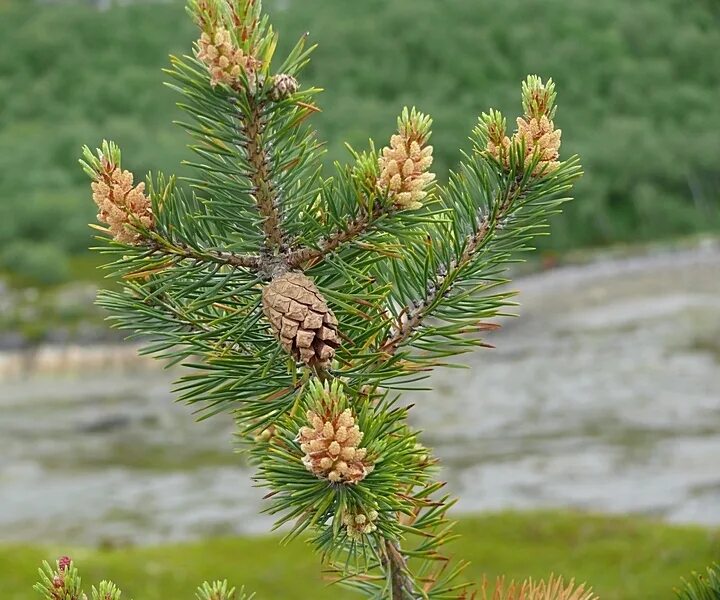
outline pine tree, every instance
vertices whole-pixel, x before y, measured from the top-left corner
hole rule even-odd
[[[144,353],[187,367],[177,386],[180,400],[197,405],[206,416],[231,410],[237,420],[240,439],[257,467],[257,482],[268,489],[268,510],[287,531],[286,539],[308,533],[333,578],[371,598],[414,599],[467,598],[471,593],[459,576],[464,564],[451,562],[442,548],[454,535],[446,515],[453,502],[433,478],[437,463],[406,421],[410,408],[398,403],[401,390],[412,388],[452,357],[487,345],[481,337],[514,303],[506,285],[508,267],[532,248],[533,237],[546,233],[547,218],[559,211],[581,170],[577,158],[560,161],[561,130],[555,128],[555,86],[532,75],[522,84],[522,113],[514,133],[508,134],[506,120],[497,110],[481,115],[458,169],[440,186],[432,172],[431,119],[414,108],[404,109],[386,147],[350,151],[351,165],[335,164],[333,177],[323,172],[323,147],[310,124],[319,90],[299,83],[312,49],[303,37],[285,58],[276,59],[277,38],[258,0],[190,0],[189,11],[201,30],[192,56],[171,57],[170,86],[180,94],[196,160],[188,163],[193,175],[179,180],[159,174],[140,184],[122,165],[120,148],[108,141],[95,153],[85,148],[82,164],[90,178],[110,274],[122,282],[122,291],[102,291],[98,302],[110,312],[115,325],[145,340]],[[228,593],[207,587],[202,598],[225,598]]]

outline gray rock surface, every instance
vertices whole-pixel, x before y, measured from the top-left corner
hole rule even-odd
[[[497,350],[480,350],[462,360],[469,369],[437,371],[428,382],[435,391],[409,394],[407,400],[415,403],[413,423],[424,430],[423,441],[439,453],[450,490],[460,496],[459,511],[563,507],[612,512],[635,512],[683,522],[720,524],[720,250],[710,246],[696,250],[606,261],[542,273],[517,280],[520,318],[503,321],[503,328],[489,338]],[[171,402],[171,374],[120,353],[102,373],[69,367],[87,360],[87,349],[73,349],[75,362],[47,351],[44,362],[63,365],[62,375],[9,370],[0,387],[0,540],[117,544],[158,542],[216,534],[265,532],[271,522],[260,514],[262,492],[252,487],[251,473],[232,451],[232,422],[226,415],[194,424],[191,409]]]

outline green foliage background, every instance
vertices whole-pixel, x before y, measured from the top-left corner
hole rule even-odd
[[[663,0],[502,0],[364,0],[360,2],[316,0],[265,0],[286,47],[306,30],[320,45],[304,81],[327,88],[316,123],[322,137],[328,141],[329,159],[345,159],[344,140],[361,148],[371,136],[381,143],[390,135],[403,104],[415,104],[433,115],[437,166],[441,179],[459,159],[459,149],[479,113],[494,105],[511,117],[518,113],[518,85],[528,72],[555,78],[560,92],[558,122],[564,133],[564,156],[580,153],[587,174],[575,190],[578,198],[554,224],[554,235],[545,245],[557,249],[622,241],[641,241],[720,227],[720,7],[711,1]],[[24,0],[0,0],[0,268],[45,281],[59,280],[71,273],[61,258],[84,252],[90,236],[85,224],[94,218],[85,177],[75,162],[82,144],[96,145],[103,136],[114,139],[123,147],[126,165],[138,173],[159,169],[175,172],[179,161],[187,155],[185,134],[169,122],[176,117],[175,96],[160,84],[168,53],[186,53],[196,33],[179,0],[165,3],[143,2],[100,12],[84,3],[38,4]]]

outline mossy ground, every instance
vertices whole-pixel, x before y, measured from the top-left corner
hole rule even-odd
[[[553,572],[590,582],[602,600],[658,600],[674,598],[673,589],[680,579],[720,558],[720,531],[688,526],[672,526],[640,518],[610,517],[561,512],[536,512],[532,513],[504,513],[462,518],[457,531],[463,535],[450,548],[451,554],[473,561],[465,575],[473,580],[504,574],[512,578],[543,577]],[[31,590],[37,565],[43,560],[67,553],[74,557],[88,585],[109,577],[122,587],[124,598],[139,600],[193,599],[193,589],[205,579],[227,578],[256,592],[258,599],[291,600],[353,598],[352,594],[324,584],[317,558],[302,540],[282,548],[275,537],[254,538],[215,539],[192,543],[139,548],[107,549],[88,549],[68,547],[0,546],[0,589],[3,600],[31,599],[36,596]]]

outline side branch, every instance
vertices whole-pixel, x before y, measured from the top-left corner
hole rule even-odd
[[[248,269],[254,271],[260,270],[262,263],[261,257],[257,255],[247,254],[237,254],[230,252],[222,251],[198,250],[186,245],[176,243],[162,244],[155,242],[150,247],[154,250],[163,253],[207,263],[219,264]]]
[[[469,237],[462,255],[458,261],[453,262],[450,269],[444,274],[438,274],[437,285],[433,284],[431,293],[424,299],[416,303],[412,310],[407,311],[404,319],[393,334],[386,340],[381,349],[384,354],[393,355],[403,343],[407,341],[415,330],[419,327],[428,315],[430,308],[438,298],[444,282],[460,269],[467,265],[490,231],[490,225],[487,216],[481,223],[477,232]]]
[[[296,268],[302,265],[312,266],[313,264],[344,245],[355,240],[371,228],[372,224],[382,215],[387,212],[383,209],[379,207],[373,210],[370,214],[366,213],[354,219],[348,223],[347,227],[336,232],[327,238],[320,241],[317,248],[312,248],[306,247],[290,252],[288,256],[288,263],[291,268]]]
[[[208,320],[201,315],[195,316],[181,306],[167,293],[156,293],[140,285],[131,287],[137,302],[143,306],[143,313],[154,322],[149,326],[135,326],[136,331],[143,334],[152,343],[148,348],[154,347],[158,344],[163,347],[150,352],[161,358],[171,358],[174,362],[177,357],[204,354],[208,356],[228,352],[242,352],[247,350],[242,342],[228,339],[226,332],[214,328]],[[99,301],[100,306],[115,310],[112,292],[109,296],[101,295]],[[218,308],[225,308],[218,303],[213,303]],[[162,342],[171,342],[164,346]]]
[[[269,156],[262,139],[266,125],[263,116],[264,104],[248,96],[251,111],[248,117],[242,123],[243,133],[246,138],[244,145],[251,168],[249,176],[253,184],[253,193],[258,210],[263,220],[262,225],[265,238],[265,249],[272,254],[282,246],[283,238],[281,227],[281,218],[278,206],[277,191],[272,181],[270,172],[271,166]]]
[[[448,280],[452,281],[460,270],[465,267],[484,244],[499,222],[507,217],[516,199],[523,193],[516,180],[504,193],[498,203],[497,212],[486,215],[480,222],[476,232],[468,236],[464,250],[459,259],[452,262],[448,269],[444,269],[437,274],[435,282],[431,282],[428,293],[424,299],[416,301],[411,308],[404,312],[403,319],[381,347],[381,352],[390,356],[394,355],[401,345],[405,343],[429,315],[435,302],[439,299],[440,295],[449,292],[446,284]]]

